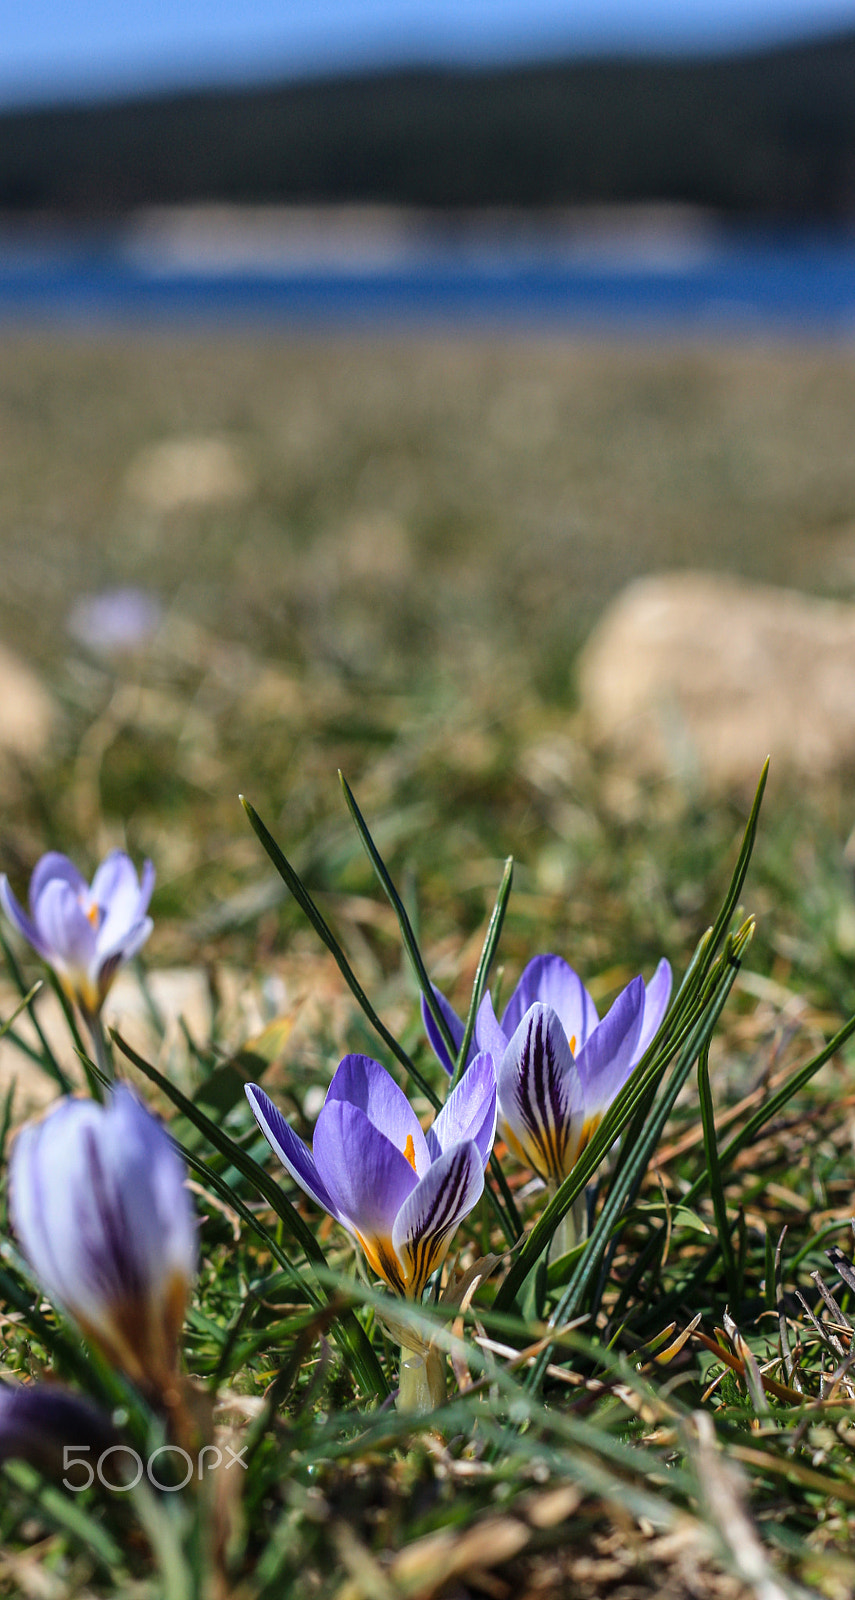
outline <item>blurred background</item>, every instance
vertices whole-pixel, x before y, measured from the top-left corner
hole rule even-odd
[[[620,0],[327,0],[212,4],[36,0],[5,18],[0,59],[0,544],[2,863],[20,889],[38,852],[52,844],[90,864],[117,842],[158,863],[154,961],[271,960],[279,926],[265,869],[235,799],[243,789],[342,916],[360,962],[383,973],[395,947],[340,808],[334,769],[344,766],[392,859],[430,911],[437,968],[464,972],[505,854],[520,857],[509,949],[561,948],[583,969],[681,948],[721,889],[713,874],[769,748],[773,755],[772,824],[763,880],[779,901],[796,875],[801,904],[766,935],[769,970],[821,974],[822,1004],[847,1004],[855,936],[843,850],[852,821],[855,760],[855,358],[855,0],[753,0],[753,4]],[[634,590],[641,611],[610,610],[634,580],[704,572],[704,586]],[[793,930],[809,916],[817,938],[809,950]],[[822,823],[801,826],[808,795]],[[338,889],[365,892],[344,912]]]

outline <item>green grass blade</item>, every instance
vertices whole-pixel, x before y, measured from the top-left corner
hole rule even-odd
[[[723,1261],[731,1306],[736,1311],[742,1299],[742,1290],[736,1274],[736,1266],[732,1246],[717,1146],[714,1111],[709,1071],[709,1040],[698,1055],[698,1081],[699,1099],[703,1129],[705,1153],[718,1235]]]
[[[243,795],[239,797],[251,825],[279,874],[322,941],[330,951],[351,991],[374,1029],[434,1108],[439,1110],[441,1103],[440,1098],[378,1016],[361,986],[337,940],[294,869],[288,861],[251,804]]]
[[[60,1066],[41,1026],[33,999],[41,987],[41,982],[28,989],[11,947],[0,928],[0,949],[11,977],[23,1001],[41,1045],[41,1054],[23,1041],[14,1033],[10,1033],[10,1038],[56,1082],[62,1093],[67,1094],[71,1092],[72,1085]],[[16,1017],[22,1008],[17,1008]]]
[[[408,955],[419,986],[450,1055],[454,1056],[454,1042],[446,1020],[438,1004],[407,912],[376,846],[351,789],[343,773],[339,770],[339,778],[350,813],[376,875],[397,917],[403,943]]]
[[[733,1137],[719,1154],[719,1166],[723,1172],[741,1151],[751,1144],[757,1135],[771,1119],[784,1109],[789,1102],[841,1048],[855,1032],[855,1014],[832,1037],[823,1048],[802,1067],[795,1070],[784,1084],[773,1093]],[[691,1204],[705,1189],[708,1175],[705,1171],[692,1184],[683,1197],[684,1203]]]
[[[512,885],[514,864],[513,857],[509,856],[506,861],[494,908],[489,922],[476,973],[462,1041],[457,1057],[452,1082],[452,1088],[456,1086],[465,1069],[465,1065],[474,1033],[478,1010],[485,990],[487,977],[495,954],[504,921]]]

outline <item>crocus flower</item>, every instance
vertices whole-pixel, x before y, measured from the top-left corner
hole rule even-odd
[[[64,855],[52,851],[41,858],[33,872],[29,890],[29,915],[24,911],[12,891],[5,875],[0,876],[0,902],[10,921],[54,971],[70,999],[77,1002],[87,1020],[96,1017],[119,966],[133,957],[146,941],[154,925],[147,912],[156,876],[151,861],[144,863],[141,881],[128,855],[118,850],[111,852],[99,866],[90,887],[72,862]]]
[[[484,1052],[476,1058],[426,1134],[402,1091],[378,1062],[359,1055],[346,1056],[335,1073],[316,1125],[311,1152],[260,1088],[249,1084],[246,1092],[256,1120],[273,1149],[300,1187],[358,1240],[372,1269],[398,1294],[419,1299],[432,1273],[443,1263],[454,1230],[475,1205],[484,1188],[484,1169],[491,1151],[496,1125],[496,1080],[493,1059]]]
[[[67,1388],[49,1383],[22,1384],[0,1381],[0,1463],[10,1459],[22,1459],[45,1473],[56,1475],[68,1468],[68,1447],[76,1451],[80,1464],[88,1468],[90,1459],[117,1444],[118,1435],[108,1415]]]
[[[476,1035],[479,1048],[490,1050],[497,1062],[497,1083],[502,1132],[510,1148],[553,1188],[569,1174],[584,1148],[658,1030],[670,997],[672,978],[669,962],[662,960],[648,986],[640,975],[627,985],[601,1022],[594,1003],[577,974],[559,957],[546,954],[529,962],[498,1023],[489,992],[485,995],[478,1012]]]
[[[64,1098],[42,1120],[23,1127],[15,1140],[10,1161],[10,1216],[20,1245],[45,1291],[75,1319],[85,1336],[144,1390],[164,1395],[171,1387],[177,1367],[178,1342],[189,1288],[196,1271],[196,1231],[184,1165],[166,1131],[125,1085],[114,1089],[106,1106],[84,1099]]]

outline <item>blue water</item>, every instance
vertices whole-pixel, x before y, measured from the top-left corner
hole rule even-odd
[[[466,250],[436,241],[371,260],[334,255],[308,262],[288,258],[220,267],[214,259],[131,248],[120,235],[39,244],[0,236],[0,318],[8,325],[37,321],[244,324],[385,331],[450,328],[565,329],[722,334],[777,332],[789,335],[851,337],[855,331],[855,237],[750,235],[705,240],[699,248],[636,252],[576,252],[532,247]]]

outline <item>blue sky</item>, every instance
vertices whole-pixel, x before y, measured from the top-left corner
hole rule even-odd
[[[612,50],[660,52],[712,50],[790,38],[855,24],[855,0],[0,0],[0,104],[90,98],[156,88],[298,76],[400,63],[476,63]]]

